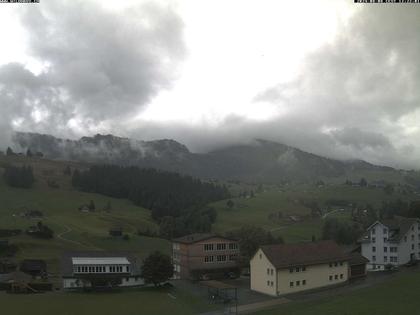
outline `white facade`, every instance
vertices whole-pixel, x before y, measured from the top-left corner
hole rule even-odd
[[[418,219],[412,219],[410,223],[406,222],[398,228],[394,226],[377,221],[367,229],[365,236],[361,241],[361,254],[368,259],[367,270],[369,271],[384,270],[386,265],[392,265],[396,266],[403,265],[411,261],[420,259],[420,225]]]
[[[69,274],[63,276],[63,288],[67,289],[88,288],[92,286],[90,279],[91,276],[99,277],[103,276],[103,278],[117,276],[121,279],[121,283],[117,286],[123,287],[144,285],[144,281],[138,274],[134,274],[134,267],[126,257],[71,257],[71,275]]]

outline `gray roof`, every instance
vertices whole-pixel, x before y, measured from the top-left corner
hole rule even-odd
[[[131,266],[131,275],[140,275],[141,271],[141,260],[132,253],[123,251],[71,251],[63,254],[61,260],[61,271],[63,277],[73,277],[73,258],[77,258],[98,259],[102,260],[107,258],[111,258],[111,260],[116,258],[120,259],[125,257],[129,262]]]
[[[399,216],[395,216],[391,219],[386,219],[380,220],[371,225],[363,235],[360,239],[361,242],[370,240],[370,235],[369,231],[375,224],[380,223],[386,226],[389,230],[389,234],[388,240],[392,242],[400,242],[401,240],[406,234],[410,229],[412,225],[420,220],[419,218],[408,218]]]

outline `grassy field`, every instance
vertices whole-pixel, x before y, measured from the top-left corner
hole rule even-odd
[[[315,200],[324,212],[342,208],[341,206],[333,206],[328,209],[327,203],[333,201],[343,201],[347,204],[356,204],[362,207],[368,204],[378,208],[385,202],[399,198],[406,200],[416,199],[415,195],[406,194],[396,191],[391,195],[387,195],[382,188],[354,187],[341,184],[339,185],[327,185],[320,187],[313,185],[291,185],[282,187],[270,186],[265,187],[265,191],[255,194],[255,198],[232,198],[235,205],[232,209],[227,208],[226,201],[217,202],[212,205],[217,209],[218,217],[213,229],[221,233],[247,225],[257,225],[271,231],[275,235],[282,235],[286,241],[292,242],[297,241],[310,240],[312,235],[319,238],[324,220],[311,218],[309,208],[304,205]],[[332,216],[345,220],[350,219],[350,211],[332,213]],[[299,216],[299,222],[291,221],[290,216]],[[282,217],[277,217],[280,211]]]
[[[165,314],[182,315],[196,314],[214,309],[207,301],[182,291],[169,291],[166,289],[144,288],[140,289],[101,293],[49,293],[30,295],[13,295],[0,292],[0,303],[1,314],[16,315],[25,315],[29,314],[34,315],[90,315],[94,314],[109,315],[138,315],[142,314],[153,315],[161,315]]]
[[[54,239],[50,240],[37,239],[23,234],[10,238],[11,242],[18,245],[19,249],[16,258],[18,260],[26,258],[41,258],[47,261],[50,272],[54,273],[58,272],[58,262],[63,251],[70,250],[126,250],[135,252],[141,259],[154,250],[160,250],[165,253],[170,254],[170,245],[168,241],[162,239],[145,237],[137,235],[138,229],[142,230],[149,229],[157,232],[157,226],[150,216],[150,211],[134,205],[129,200],[109,198],[101,195],[79,192],[71,188],[70,176],[64,176],[62,172],[67,163],[35,159],[26,159],[22,157],[14,157],[15,164],[32,164],[37,179],[36,183],[32,189],[21,189],[8,187],[0,178],[0,228],[20,229],[24,230],[40,221],[36,219],[30,219],[19,215],[28,210],[40,210],[44,214],[43,223],[51,227],[55,233]],[[111,238],[108,234],[109,229],[115,226],[122,226],[124,234],[129,234],[129,240]],[[95,212],[84,213],[78,210],[81,205],[88,204],[90,200],[94,201],[96,208]],[[61,186],[57,189],[48,187],[45,181],[49,179],[53,179]],[[109,212],[102,210],[109,202],[112,208]],[[0,163],[7,163],[7,157],[1,157]]]
[[[272,310],[255,313],[255,315],[276,315],[280,314],[297,315],[369,315],[376,314],[387,315],[420,314],[420,299],[417,297],[420,289],[420,271],[416,271],[403,273],[390,280],[376,286],[348,293],[344,295],[326,299],[316,300],[305,302],[292,302]]]

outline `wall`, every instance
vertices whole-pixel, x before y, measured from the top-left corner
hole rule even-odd
[[[346,282],[348,279],[348,263],[344,261],[340,267],[340,265],[331,267],[327,264],[323,264],[310,266],[306,266],[306,270],[304,271],[290,273],[289,269],[279,269],[277,275],[277,290],[279,295],[288,294],[327,286],[340,284]],[[295,281],[300,281],[300,285],[298,287]],[[302,285],[302,280],[306,280],[306,284]],[[293,287],[290,287],[290,282],[294,282]],[[339,279],[334,279],[336,274]],[[340,279],[340,275],[344,275],[342,279]],[[332,281],[328,278],[332,276]]]
[[[270,295],[276,296],[277,279],[276,278],[276,270],[269,260],[267,258],[260,248],[250,261],[250,280],[251,290],[252,290]],[[270,274],[267,273],[267,269],[270,269]],[[271,269],[273,269],[273,276],[271,273]],[[270,285],[266,284],[269,280]],[[273,282],[273,286],[271,286],[271,282]]]

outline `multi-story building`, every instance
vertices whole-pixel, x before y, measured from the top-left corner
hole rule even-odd
[[[389,219],[377,221],[367,228],[365,233],[360,240],[361,246],[361,254],[369,260],[368,267],[368,271],[379,270],[384,270],[387,265],[392,265],[396,266],[405,264],[413,260],[418,260],[420,257],[420,220],[417,218],[407,218],[396,216],[392,219]]]
[[[253,257],[250,262],[251,274],[251,289],[268,295],[275,296],[299,292],[301,291],[345,283],[348,279],[349,271],[349,267],[348,263],[349,257],[334,241],[320,241],[316,242],[289,244],[282,244],[261,246]]]
[[[238,273],[239,244],[236,240],[212,234],[191,234],[179,238],[173,239],[172,243],[173,251],[172,256],[174,267],[174,279],[186,279],[215,278],[226,276],[230,273]]]
[[[82,252],[69,252],[63,255],[61,263],[62,269],[63,289],[76,289],[102,287],[135,286],[143,285],[144,281],[140,276],[140,266],[136,258],[130,254],[121,252],[84,251]]]

